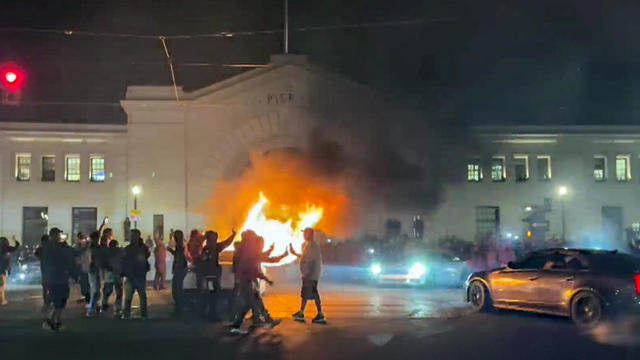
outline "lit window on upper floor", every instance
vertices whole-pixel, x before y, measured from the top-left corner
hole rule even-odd
[[[95,182],[105,182],[105,160],[103,155],[90,155],[90,181]]]
[[[15,176],[17,181],[29,181],[30,179],[31,153],[16,153],[15,170]]]
[[[500,182],[505,181],[506,177],[506,171],[505,160],[506,160],[504,156],[493,156],[491,166],[491,175],[492,181],[496,182]]]
[[[514,174],[516,181],[521,182],[528,181],[530,176],[529,171],[529,155],[514,155],[513,159],[514,163]]]
[[[607,177],[607,160],[606,156],[602,155],[594,155],[594,167],[593,174],[595,182],[602,182],[606,181]]]
[[[68,182],[79,182],[81,177],[80,166],[80,155],[65,155],[65,180]]]
[[[624,182],[629,181],[631,178],[630,160],[631,156],[629,155],[616,155],[616,177],[617,181]]]
[[[537,172],[538,180],[542,181],[546,181],[550,180],[552,176],[551,165],[551,156],[547,155],[537,155]]]
[[[470,159],[467,165],[467,181],[472,182],[479,182],[481,181],[483,176],[480,161],[479,159]]]
[[[42,157],[42,168],[41,181],[46,182],[51,182],[55,181],[55,155],[46,155]]]

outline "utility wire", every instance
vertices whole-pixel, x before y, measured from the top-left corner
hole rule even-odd
[[[1,32],[44,33],[72,36],[104,37],[117,38],[150,39],[184,39],[207,38],[228,38],[236,36],[265,35],[283,33],[283,29],[260,30],[246,31],[223,31],[211,33],[188,34],[174,35],[151,35],[124,33],[98,32],[86,31],[67,29],[42,29],[23,27],[6,27],[0,29]],[[291,28],[288,30],[298,32],[349,29],[364,28],[372,28],[407,25],[417,25],[430,23],[454,21],[459,19],[459,17],[440,17],[438,18],[423,18],[408,20],[380,22],[375,22],[311,26]]]

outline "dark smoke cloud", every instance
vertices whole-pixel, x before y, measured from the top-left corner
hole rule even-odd
[[[362,122],[347,122],[337,119],[329,123],[324,122],[310,134],[308,154],[316,169],[329,176],[349,176],[351,188],[356,197],[365,201],[381,203],[389,210],[406,212],[410,211],[421,213],[430,211],[439,203],[444,186],[464,179],[464,163],[474,142],[466,126],[462,125],[453,118],[430,111],[416,108],[404,118],[384,118]]]

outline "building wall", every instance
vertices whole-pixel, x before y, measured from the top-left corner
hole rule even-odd
[[[475,207],[480,206],[498,206],[500,210],[500,222],[502,235],[509,233],[522,237],[527,229],[524,219],[527,215],[526,206],[531,205],[543,206],[544,198],[551,198],[552,210],[546,217],[551,225],[546,237],[562,237],[562,199],[558,192],[559,186],[567,186],[568,192],[564,199],[567,239],[579,243],[599,244],[603,247],[624,247],[624,244],[615,243],[603,233],[602,206],[619,206],[623,208],[623,228],[640,221],[639,191],[640,187],[640,149],[638,145],[638,128],[624,132],[612,127],[599,127],[585,130],[575,127],[565,129],[560,133],[535,134],[540,131],[525,130],[505,135],[498,129],[493,129],[494,133],[487,133],[479,129],[480,148],[469,150],[469,157],[481,157],[483,165],[484,179],[479,183],[463,181],[456,185],[447,186],[443,202],[434,212],[426,215],[426,232],[433,240],[446,235],[455,235],[472,241],[476,235],[476,220]],[[529,154],[530,180],[523,182],[515,182],[513,154]],[[627,182],[617,182],[615,172],[615,157],[619,154],[631,154],[631,179]],[[490,160],[493,155],[506,155],[507,178],[505,182],[495,182],[491,181]],[[536,155],[551,155],[552,177],[549,181],[538,180],[535,159]],[[603,182],[596,182],[593,175],[595,155],[607,155],[608,179]],[[460,179],[466,179],[466,169],[460,169]]]
[[[127,176],[126,161],[126,138],[124,134],[124,127],[93,128],[93,132],[87,132],[83,129],[74,129],[48,124],[40,124],[35,127],[21,129],[11,124],[3,124],[3,128],[0,132],[0,147],[2,151],[0,158],[0,233],[6,236],[15,235],[18,239],[22,238],[22,209],[26,206],[48,207],[49,227],[57,226],[67,232],[72,230],[72,207],[97,207],[98,224],[105,216],[111,216],[112,222],[124,220],[126,213],[126,180]],[[81,182],[66,182],[64,178],[65,168],[65,154],[79,154],[81,158]],[[105,158],[105,170],[107,175],[104,182],[89,182],[89,158],[90,154],[102,154]],[[17,181],[15,175],[15,153],[28,153],[32,154],[31,176],[29,181]],[[56,155],[55,182],[41,181],[42,155]],[[122,227],[111,223],[118,236],[122,236]]]

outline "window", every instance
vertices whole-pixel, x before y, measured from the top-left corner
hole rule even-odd
[[[537,158],[537,172],[538,180],[547,181],[551,179],[551,157],[547,155],[538,155]]]
[[[467,180],[470,182],[478,182],[482,180],[482,170],[479,159],[471,159],[467,165]]]
[[[16,180],[21,181],[29,181],[30,179],[31,153],[20,153],[16,155],[16,165],[15,172]]]
[[[42,175],[41,180],[44,182],[51,182],[55,181],[55,155],[46,155],[42,157]]]
[[[546,254],[535,253],[528,256],[521,262],[517,264],[517,268],[522,269],[542,269],[549,259],[550,261],[550,255]]]
[[[80,182],[80,155],[66,155],[65,160],[65,180],[69,182]]]
[[[616,155],[616,177],[617,181],[628,181],[631,179],[630,162],[630,155]]]
[[[529,178],[529,172],[528,155],[514,155],[514,173],[516,181],[522,182],[523,181],[527,181]]]
[[[505,156],[493,156],[492,159],[491,171],[492,181],[503,181],[506,179]]]
[[[100,155],[90,155],[90,181],[95,182],[105,182],[105,161],[104,156]]]
[[[607,176],[607,172],[606,170],[607,166],[606,156],[601,155],[598,155],[594,156],[594,180],[598,182],[601,182],[606,181]]]

